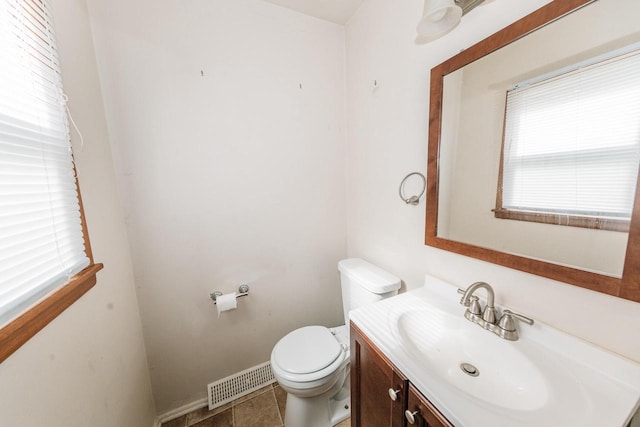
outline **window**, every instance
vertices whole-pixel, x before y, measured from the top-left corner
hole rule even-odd
[[[507,93],[507,101],[501,171],[495,217],[621,231],[627,231],[631,215],[640,159],[640,46],[633,46],[602,57],[596,58],[516,86]]]
[[[55,43],[51,16],[47,0],[0,0],[0,50],[2,57],[0,68],[0,328],[0,362],[95,284],[95,274],[103,265],[93,263],[76,180],[60,71]]]

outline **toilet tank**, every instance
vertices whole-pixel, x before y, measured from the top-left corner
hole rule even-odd
[[[384,270],[359,258],[341,260],[338,264],[338,268],[340,272],[344,316],[345,324],[348,325],[349,319],[348,313],[352,310],[369,303],[377,301],[397,295],[401,282],[399,278]]]

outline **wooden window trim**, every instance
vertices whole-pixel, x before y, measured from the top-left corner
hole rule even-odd
[[[501,219],[507,219],[548,224],[577,227],[592,229],[613,231],[620,232],[629,232],[630,221],[622,219],[591,216],[583,216],[563,214],[550,213],[530,211],[521,211],[499,208],[494,210],[495,217]]]
[[[95,285],[97,281],[96,273],[103,268],[103,263],[95,263],[92,254],[81,195],[77,179],[76,186],[78,193],[82,227],[86,253],[90,261],[89,265],[64,285],[51,293],[10,322],[0,328],[0,364],[64,311]]]

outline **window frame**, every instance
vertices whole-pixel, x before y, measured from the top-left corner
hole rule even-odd
[[[97,272],[103,268],[103,263],[95,263],[92,252],[81,194],[74,160],[72,154],[72,161],[74,165],[73,171],[75,176],[75,186],[77,194],[83,240],[86,255],[89,260],[89,265],[69,279],[66,283],[53,290],[6,323],[0,326],[0,364],[5,360],[35,335],[56,318],[96,284],[97,280]],[[69,146],[71,146],[71,139],[67,137]],[[31,0],[39,4],[41,0]],[[42,3],[43,8],[47,5]]]
[[[620,218],[613,216],[567,213],[538,210],[514,209],[504,207],[503,201],[506,140],[509,91],[505,95],[502,137],[500,156],[495,209],[492,209],[496,218],[548,224],[628,233],[630,228],[631,218]],[[539,82],[551,77],[559,76],[580,66],[595,64],[638,50],[638,43],[628,47],[567,67],[530,80],[523,83]]]

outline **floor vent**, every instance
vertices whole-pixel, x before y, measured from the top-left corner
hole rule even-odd
[[[208,404],[210,410],[225,404],[265,386],[272,383],[276,382],[269,361],[227,377],[215,382],[208,384]]]

